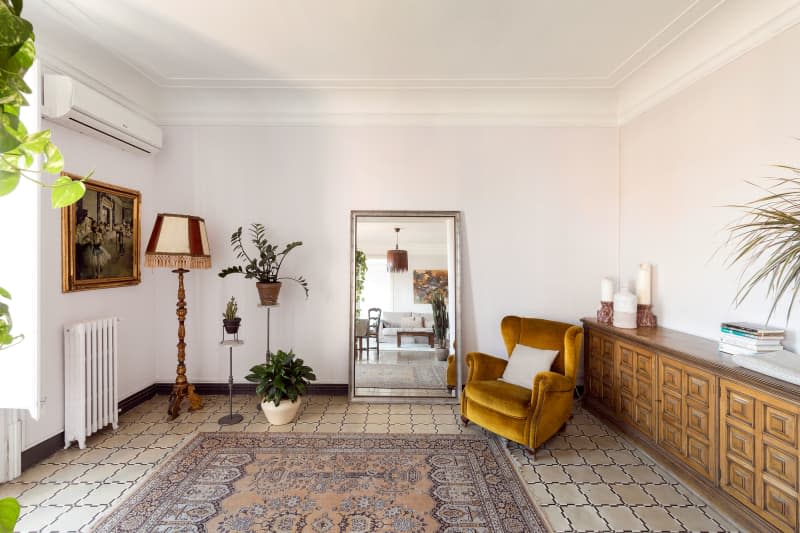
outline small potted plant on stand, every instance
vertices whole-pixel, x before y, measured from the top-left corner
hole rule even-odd
[[[294,277],[279,277],[279,272],[286,255],[295,248],[302,245],[301,241],[288,243],[282,251],[278,251],[278,246],[269,243],[264,225],[257,223],[252,223],[249,230],[252,243],[259,254],[252,258],[246,251],[242,243],[242,227],[240,227],[232,234],[230,242],[237,256],[244,264],[226,268],[219,272],[219,277],[223,278],[230,274],[243,274],[246,279],[256,279],[261,305],[276,305],[282,284],[280,280],[288,280],[295,281],[305,290],[306,298],[308,297],[308,283],[302,276]]]
[[[245,379],[257,384],[256,393],[261,399],[261,406],[269,423],[275,425],[284,425],[292,422],[297,414],[302,402],[301,397],[306,394],[309,382],[317,379],[311,368],[304,364],[303,359],[295,358],[293,351],[285,352],[279,349],[267,363],[253,366]]]
[[[435,354],[438,361],[443,361],[447,360],[449,353],[448,342],[449,316],[443,291],[437,290],[431,296],[431,303],[433,315],[433,324],[435,347],[436,345]]]
[[[224,313],[223,314],[223,325],[227,333],[233,335],[237,335],[241,323],[241,319],[238,315],[238,305],[233,295],[228,302]]]

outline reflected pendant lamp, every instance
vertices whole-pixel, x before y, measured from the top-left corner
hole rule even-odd
[[[408,251],[399,249],[399,236],[400,228],[394,228],[396,235],[396,244],[395,249],[387,251],[387,271],[391,273],[402,272],[406,272],[408,269]]]

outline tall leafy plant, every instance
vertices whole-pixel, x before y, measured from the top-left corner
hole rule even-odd
[[[449,326],[449,317],[444,291],[437,290],[431,294],[431,302],[433,317],[433,322],[434,338],[438,348],[447,348],[447,337]]]
[[[356,250],[355,255],[355,317],[358,318],[361,314],[361,303],[364,301],[362,297],[365,284],[365,277],[368,269],[366,259],[366,254],[360,250]]]
[[[0,0],[0,197],[11,194],[24,179],[51,190],[51,203],[54,208],[61,208],[78,201],[85,194],[85,186],[81,179],[77,181],[65,176],[60,176],[50,183],[34,176],[38,173],[29,170],[38,158],[43,172],[58,175],[63,169],[64,160],[57,147],[51,142],[51,131],[29,132],[20,117],[21,108],[29,105],[26,95],[30,95],[32,91],[23,78],[35,61],[34,34],[32,24],[21,16],[23,0]],[[8,302],[12,298],[8,291],[0,287],[0,350],[22,338],[11,333],[13,324]]]
[[[267,237],[265,227],[259,223],[252,223],[249,229],[251,241],[256,250],[257,254],[252,256],[248,254],[242,242],[243,227],[239,227],[231,236],[230,243],[238,259],[243,260],[243,265],[238,265],[226,268],[220,271],[218,275],[223,278],[231,274],[243,274],[246,279],[255,279],[261,283],[275,283],[282,280],[291,280],[299,284],[304,290],[307,298],[309,293],[308,284],[303,276],[293,277],[280,277],[279,273],[286,256],[295,248],[302,245],[302,241],[295,241],[288,244],[282,250],[276,245],[270,243]]]
[[[782,165],[778,167],[791,172],[797,177],[783,178],[767,178],[767,185],[758,187],[766,193],[759,198],[743,205],[730,206],[745,211],[741,218],[728,226],[729,234],[728,245],[735,249],[729,256],[729,266],[740,264],[744,266],[742,278],[735,300],[736,305],[741,304],[758,285],[766,284],[771,303],[767,321],[775,314],[778,303],[786,296],[790,297],[786,319],[790,316],[800,291],[800,168]]]
[[[286,352],[279,350],[270,359],[268,363],[253,366],[245,379],[256,384],[256,393],[264,402],[273,402],[277,408],[282,400],[296,401],[298,397],[307,393],[308,386],[316,377],[311,367],[304,364],[304,360],[296,357],[292,350]]]

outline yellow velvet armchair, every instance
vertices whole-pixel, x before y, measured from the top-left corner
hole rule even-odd
[[[497,380],[502,376],[508,361],[479,352],[471,352],[466,355],[468,373],[461,403],[461,417],[465,425],[471,421],[494,433],[525,446],[534,451],[562,428],[571,416],[572,402],[583,334],[581,327],[559,322],[540,319],[505,316],[501,323],[501,332],[509,357],[517,344],[541,349],[560,350],[549,371],[537,373],[530,389]]]

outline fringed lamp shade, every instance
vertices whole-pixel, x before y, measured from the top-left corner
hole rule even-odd
[[[394,250],[388,250],[386,262],[387,264],[387,271],[391,273],[400,272],[406,272],[408,269],[408,251],[399,249],[399,234],[400,228],[395,228],[396,236],[396,246]]]
[[[211,258],[204,219],[196,216],[160,213],[157,217],[149,240],[145,255],[145,265],[149,267],[158,267],[189,270],[211,268]]]

